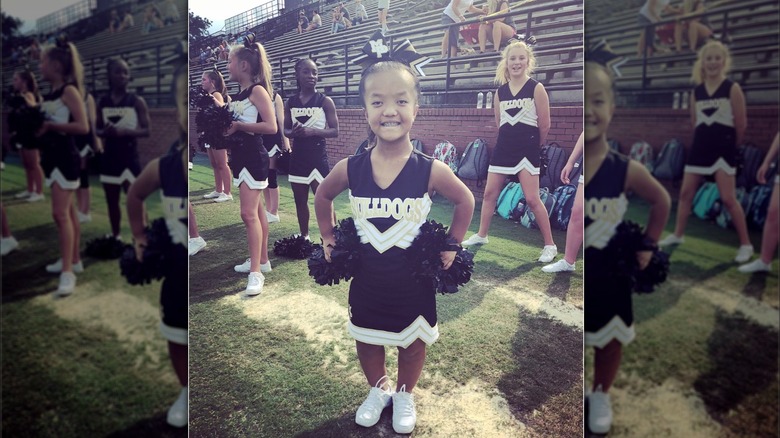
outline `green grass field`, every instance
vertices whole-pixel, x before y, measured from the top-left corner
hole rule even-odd
[[[624,349],[621,369],[611,392],[614,420],[610,437],[648,437],[669,436],[692,437],[775,437],[778,429],[778,328],[780,321],[778,309],[778,261],[774,260],[772,273],[747,275],[739,273],[734,258],[738,244],[735,232],[692,217],[686,230],[686,243],[671,249],[671,266],[669,279],[652,294],[634,296],[634,308],[636,339]],[[648,208],[640,200],[632,200],[627,218],[645,224]],[[592,382],[592,348],[586,354],[587,381]],[[760,242],[760,232],[752,231],[751,240],[758,250]],[[667,232],[671,232],[676,211],[672,210]]]
[[[367,430],[355,424],[353,415],[369,390],[354,352],[354,341],[346,332],[348,284],[318,287],[308,275],[305,261],[271,257],[273,272],[267,274],[263,294],[250,298],[242,297],[247,275],[234,273],[233,266],[243,262],[248,254],[245,229],[239,215],[239,199],[217,205],[200,198],[213,189],[213,174],[201,155],[190,173],[190,191],[201,234],[209,244],[202,252],[190,258],[190,426],[193,436],[290,436],[343,437],[392,436],[391,409],[386,409],[378,425]],[[539,232],[496,218],[491,229],[490,244],[476,250],[474,279],[456,295],[437,297],[441,338],[429,349],[424,373],[415,391],[418,415],[415,436],[537,436],[580,437],[582,432],[582,325],[583,289],[581,260],[572,274],[545,275],[537,259],[543,243]],[[297,232],[294,203],[286,177],[280,177],[280,222],[270,225],[270,242]],[[430,218],[449,223],[453,208],[437,198]],[[334,202],[339,219],[350,215],[345,193]],[[397,353],[388,348],[388,370],[395,381]],[[565,232],[553,233],[560,249],[565,245]],[[312,240],[319,239],[312,208]],[[479,215],[475,215],[470,232],[476,231]]]
[[[20,244],[19,249],[2,258],[2,436],[26,437],[30,436],[75,437],[100,436],[147,436],[186,437],[186,430],[177,430],[166,425],[165,418],[168,407],[177,398],[180,388],[169,361],[166,343],[159,331],[159,282],[141,287],[128,285],[121,276],[116,260],[104,261],[84,257],[85,272],[78,275],[76,292],[71,297],[56,299],[50,293],[57,288],[58,276],[46,273],[43,267],[59,258],[57,231],[52,219],[49,192],[45,189],[46,201],[34,203],[16,200],[12,196],[25,188],[24,172],[16,156],[10,156],[2,174],[2,198],[12,232]],[[102,188],[96,178],[92,177],[92,222],[82,226],[82,251],[88,240],[110,232]],[[148,203],[151,218],[160,217],[159,197],[153,195]],[[127,242],[131,237],[123,209],[123,236]]]

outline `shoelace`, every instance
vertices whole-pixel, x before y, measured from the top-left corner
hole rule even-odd
[[[411,393],[407,393],[405,390],[407,385],[403,384],[397,393],[399,395],[394,401],[394,409],[398,409],[403,415],[411,415],[414,411],[415,404]],[[401,396],[402,393],[407,394],[406,396]]]

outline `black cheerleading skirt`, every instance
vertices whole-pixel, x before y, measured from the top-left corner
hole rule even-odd
[[[239,187],[241,183],[246,183],[250,189],[261,190],[268,187],[269,162],[269,157],[267,152],[263,146],[262,137],[258,135],[254,136],[246,133],[237,133],[232,136],[241,136],[230,147],[230,160],[228,164],[232,171],[234,186]]]
[[[133,183],[141,171],[140,159],[138,153],[136,141],[117,141],[114,139],[107,139],[104,146],[104,151],[100,158],[100,181],[104,184],[122,185],[126,183]]]
[[[318,183],[322,182],[329,173],[329,166],[326,148],[326,143],[324,139],[320,139],[314,143],[297,141],[296,139],[290,158],[290,167],[288,175],[289,182],[308,185],[315,181]]]
[[[162,333],[170,342],[187,345],[188,313],[188,282],[186,253],[183,245],[175,245],[176,255],[170,258],[177,261],[169,269],[162,284],[160,299],[162,321],[161,328]]]
[[[686,163],[684,172],[702,175],[713,175],[717,170],[722,170],[731,175],[736,175],[737,148],[736,143],[736,129],[716,124],[710,126],[700,125],[695,131],[693,144]]]
[[[602,348],[615,339],[624,345],[630,343],[635,337],[633,322],[632,297],[632,284],[626,280],[622,286],[615,277],[606,272],[591,272],[592,268],[598,269],[598,249],[588,249],[585,255],[589,262],[589,269],[585,286],[588,292],[585,297],[585,341],[586,345]]]
[[[48,133],[40,138],[41,150],[41,166],[44,172],[45,179],[45,183],[49,188],[56,182],[62,189],[71,190],[75,190],[79,188],[80,182],[81,161],[79,153],[73,140],[72,136],[67,136],[56,133]]]
[[[263,144],[268,153],[268,157],[273,157],[281,152],[283,147],[283,141],[281,133],[277,132],[276,134],[270,135],[263,135]]]
[[[539,175],[541,162],[538,129],[527,129],[520,135],[499,134],[495,149],[492,154],[488,171],[492,173],[508,175],[516,175],[522,170],[526,170],[532,175]]]

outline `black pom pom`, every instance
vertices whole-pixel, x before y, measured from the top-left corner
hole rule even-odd
[[[301,235],[295,235],[280,239],[274,242],[274,254],[279,256],[296,259],[305,259],[310,257],[315,248],[315,244],[305,238]]]
[[[215,105],[212,96],[199,88],[197,89],[191,89],[190,99],[191,105],[198,110],[195,117],[196,126],[199,133],[198,144],[205,149],[205,144],[209,144],[213,149],[224,149],[229,147],[230,145],[226,140],[224,133],[235,119],[233,112],[229,110],[228,105],[219,106]]]
[[[115,259],[122,256],[124,248],[122,242],[111,236],[105,236],[90,240],[86,245],[85,254],[88,256],[100,259]]]
[[[152,277],[147,274],[144,263],[138,261],[136,257],[135,251],[132,245],[125,245],[124,249],[119,261],[121,275],[125,277],[129,284],[134,285],[141,285],[150,283],[152,281]]]
[[[645,269],[637,272],[635,277],[636,281],[635,292],[640,293],[650,293],[654,292],[656,286],[666,281],[670,265],[668,254],[660,250],[656,250],[653,254],[650,262]]]
[[[433,220],[429,220],[420,227],[420,232],[406,252],[411,272],[418,282],[431,284],[434,290],[439,293],[454,293],[458,291],[458,287],[470,281],[474,266],[472,253],[464,249],[459,250],[449,270],[443,270],[440,253],[448,250],[450,246],[448,242],[447,227]]]
[[[334,229],[335,245],[331,251],[331,262],[327,262],[324,257],[324,249],[321,245],[317,246],[308,261],[309,273],[319,285],[331,285],[338,284],[342,280],[349,281],[358,270],[360,261],[360,240],[353,219],[349,217],[341,220]]]
[[[149,283],[153,280],[163,279],[173,267],[180,266],[184,256],[183,251],[178,251],[171,239],[164,218],[157,218],[145,230],[147,244],[144,249],[142,262],[137,261],[134,248],[130,245],[126,245],[123,249],[119,263],[121,273],[131,285],[140,285]]]
[[[35,135],[41,128],[45,120],[45,115],[39,106],[32,107],[27,105],[23,98],[20,106],[16,101],[16,105],[9,114],[8,119],[10,129],[16,133],[12,144],[18,143],[27,149],[34,149],[39,147],[39,143]]]
[[[639,225],[631,221],[624,221],[617,227],[616,232],[605,249],[603,260],[609,260],[610,266],[602,266],[603,272],[610,272],[610,277],[614,282],[638,293],[652,293],[655,286],[665,281],[669,268],[669,255],[659,250],[654,251],[650,264],[644,270],[640,270],[636,256],[638,252],[646,249],[643,230]]]

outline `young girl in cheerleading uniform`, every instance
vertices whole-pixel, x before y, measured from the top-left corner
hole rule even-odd
[[[588,426],[592,433],[606,434],[611,427],[612,415],[608,391],[616,376],[621,360],[622,346],[633,340],[634,333],[630,283],[613,281],[615,273],[609,268],[614,262],[605,249],[615,235],[629,204],[625,192],[632,192],[649,203],[651,207],[647,225],[644,231],[646,243],[649,248],[660,235],[668,216],[670,203],[669,195],[642,164],[610,149],[607,142],[607,132],[615,107],[611,76],[605,66],[586,58],[585,71],[585,112],[584,116],[585,162],[585,255],[587,270],[585,277],[585,345],[595,347],[593,392],[588,396],[589,403]],[[653,251],[641,251],[636,253],[639,268],[644,269],[650,261]]]
[[[28,202],[35,202],[44,199],[43,190],[43,171],[40,165],[40,155],[36,141],[37,139],[23,133],[20,138],[21,154],[22,160],[25,170],[27,186],[26,190],[15,195],[16,198],[27,198]],[[31,71],[27,70],[21,70],[14,73],[13,80],[13,88],[19,95],[19,100],[18,104],[33,107],[40,105],[42,98],[37,85],[37,81]],[[9,123],[9,130],[14,131],[16,127]]]
[[[146,102],[141,96],[128,92],[127,88],[130,77],[129,67],[125,61],[118,58],[109,60],[107,68],[110,91],[100,99],[98,106],[97,129],[98,135],[105,139],[103,154],[100,159],[100,180],[103,185],[111,228],[111,236],[120,240],[120,226],[121,220],[120,197],[122,189],[126,192],[139,174],[141,170],[137,147],[137,137],[149,137],[149,117]]]
[[[583,190],[584,182],[584,177],[581,173],[578,179],[576,192],[570,215],[567,231],[565,251],[564,257],[556,262],[543,267],[542,271],[550,273],[573,271],[575,270],[575,260],[583,240],[583,216],[584,194]],[[584,147],[584,131],[579,137],[571,154],[561,173],[561,181],[565,184],[571,184],[570,176],[575,166],[576,161],[582,154]]]
[[[232,123],[226,134],[231,145],[231,159],[230,164],[235,184],[239,189],[241,217],[246,226],[249,250],[248,283],[245,292],[248,296],[261,293],[264,282],[263,272],[269,272],[271,268],[267,253],[268,231],[268,223],[262,200],[262,191],[268,187],[269,156],[263,145],[262,134],[273,134],[278,130],[272,101],[271,68],[263,46],[258,43],[248,43],[232,50],[229,56],[228,67],[230,79],[240,85],[240,92],[231,97],[230,108],[239,120]],[[236,265],[235,270],[239,272],[245,272],[242,265]]]
[[[449,232],[453,241],[460,242],[468,227],[474,208],[473,195],[446,165],[414,150],[408,136],[418,110],[419,83],[409,67],[396,61],[384,61],[372,65],[364,71],[359,87],[374,142],[368,152],[341,160],[322,183],[315,196],[315,209],[327,260],[334,241],[333,198],[348,188],[355,226],[361,239],[361,265],[350,284],[348,331],[356,340],[357,355],[371,389],[367,398],[356,413],[356,424],[367,427],[375,425],[384,408],[393,402],[393,427],[397,433],[410,433],[415,426],[416,416],[412,394],[425,362],[426,346],[436,341],[439,335],[437,322],[435,292],[432,288],[416,281],[408,269],[405,253],[430,212],[433,192],[441,194],[455,205],[452,223]],[[397,347],[399,352],[397,385],[392,387],[385,365],[385,346]],[[448,270],[454,259],[455,251],[441,252],[442,266]]]
[[[233,199],[230,188],[231,184],[231,175],[228,163],[227,149],[216,149],[207,144],[207,153],[212,166],[215,180],[215,190],[203,196],[206,199],[214,199],[215,202],[225,202]],[[227,91],[223,77],[216,67],[203,73],[201,81],[201,88],[212,96],[215,105],[220,106],[224,106],[227,95]]]
[[[687,159],[678,204],[675,231],[660,242],[661,247],[685,242],[683,235],[690,213],[694,196],[704,176],[714,176],[723,205],[731,215],[740,242],[735,261],[743,264],[750,259],[754,250],[749,238],[744,211],[736,196],[736,167],[737,145],[741,144],[747,123],[745,99],[740,86],[726,77],[732,62],[728,50],[721,42],[711,41],[702,47],[693,68],[692,78],[696,86],[691,94],[690,103],[691,119],[694,130],[693,144]]]
[[[497,200],[507,175],[518,176],[528,206],[534,214],[544,241],[544,246],[539,261],[549,263],[557,254],[557,247],[553,241],[548,213],[539,196],[540,148],[545,142],[550,126],[549,99],[543,85],[530,77],[535,65],[535,59],[532,49],[523,42],[513,42],[504,49],[496,74],[496,82],[502,84],[495,93],[495,117],[499,131],[496,146],[492,154],[482,205],[479,230],[462,244],[466,246],[488,243],[488,232]]]
[[[41,148],[41,166],[44,172],[46,186],[51,187],[52,213],[59,235],[61,258],[56,263],[45,266],[48,272],[60,273],[59,285],[54,295],[65,296],[74,292],[76,281],[75,272],[84,271],[79,252],[80,228],[72,195],[79,186],[80,158],[73,136],[87,134],[89,126],[84,105],[83,68],[75,45],[60,38],[56,45],[48,47],[42,54],[39,66],[42,78],[50,82],[52,92],[44,97],[42,107],[47,119],[37,134]]]
[[[85,135],[76,137],[76,142],[79,149],[81,160],[80,185],[77,194],[77,213],[80,223],[91,222],[90,206],[91,202],[91,197],[89,181],[89,160],[96,152],[101,154],[103,150],[102,141],[96,134],[96,103],[91,93],[87,92],[84,102],[90,127],[90,131]]]
[[[325,139],[338,137],[338,120],[333,100],[316,90],[318,75],[317,67],[313,60],[306,58],[298,61],[295,66],[295,70],[299,91],[286,102],[284,135],[293,140],[288,178],[293,192],[300,231],[302,235],[308,238],[309,232],[309,219],[308,194],[309,188],[316,195],[317,188],[329,172],[329,167]]]
[[[268,189],[264,191],[266,207],[266,215],[269,223],[279,222],[280,218],[278,213],[279,199],[279,195],[277,175],[277,163],[279,156],[283,153],[291,151],[289,141],[283,134],[284,128],[284,104],[280,95],[275,93],[272,100],[274,104],[274,109],[277,120],[277,133],[263,135],[263,142],[269,156],[269,184]]]
[[[182,387],[179,396],[167,412],[167,422],[174,427],[185,427],[188,421],[188,330],[187,313],[188,297],[187,258],[185,246],[187,242],[187,206],[188,192],[187,179],[188,151],[186,142],[187,124],[187,86],[186,65],[178,68],[174,76],[174,86],[181,138],[177,145],[165,155],[149,162],[131,186],[127,196],[127,214],[133,236],[137,259],[142,260],[144,248],[148,242],[144,229],[144,200],[159,189],[164,218],[173,247],[166,256],[165,278],[162,285],[160,300],[162,319],[160,325],[161,332],[168,341],[168,349],[174,370]]]

